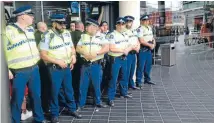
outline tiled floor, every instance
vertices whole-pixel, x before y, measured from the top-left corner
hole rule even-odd
[[[152,80],[157,84],[154,86],[144,85],[142,91],[132,91],[133,95],[133,99],[125,99],[117,98],[115,102],[115,107],[111,108],[99,109],[101,110],[97,111],[93,107],[89,107],[80,113],[84,116],[81,120],[80,120],[67,116],[60,116],[60,123],[214,123],[214,65],[213,50],[206,50],[205,52],[191,53],[189,48],[186,50],[184,46],[179,43],[177,45],[177,62],[175,66],[169,67],[165,67],[157,65],[153,66],[152,75]]]

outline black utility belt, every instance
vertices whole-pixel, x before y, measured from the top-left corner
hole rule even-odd
[[[59,66],[59,65],[51,63],[47,63],[47,67],[51,67],[55,69],[64,69]],[[67,67],[70,67],[70,64],[67,64]]]
[[[101,64],[102,63],[102,59],[91,62],[92,61],[88,61],[84,58],[82,58],[82,64],[84,65],[88,65]]]
[[[35,65],[28,67],[16,69],[8,68],[12,71],[10,72],[16,72],[20,71],[31,70],[39,65],[36,64]]]
[[[129,52],[130,54],[134,54],[138,53],[134,50],[133,50]]]
[[[151,49],[147,46],[146,46],[140,45],[140,49]]]
[[[126,60],[127,58],[127,56],[125,55],[121,55],[123,56],[116,56],[118,57],[114,56],[110,56],[111,60],[112,59],[118,58],[122,60]]]

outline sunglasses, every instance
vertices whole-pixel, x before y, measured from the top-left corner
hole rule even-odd
[[[58,22],[60,21],[56,22],[57,23],[60,25],[66,25],[66,22]]]

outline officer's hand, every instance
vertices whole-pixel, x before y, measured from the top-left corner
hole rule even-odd
[[[9,78],[10,80],[14,78],[14,77],[11,71],[9,69],[8,73],[9,71]]]
[[[76,62],[76,57],[77,56],[73,55],[71,57],[71,64],[75,64]]]
[[[151,44],[151,49],[152,51],[155,47],[155,45],[153,44]]]
[[[92,58],[90,54],[86,54],[88,55],[84,55],[84,58],[87,60],[91,60]]]
[[[153,44],[149,44],[149,48],[152,50],[154,47],[154,45]]]
[[[90,60],[91,60],[95,57],[90,54],[89,54],[85,56],[85,59]]]
[[[66,68],[67,66],[66,62],[63,60],[57,60],[57,64],[62,68]]]
[[[93,58],[93,59],[97,57],[97,53],[93,53],[95,52],[91,53],[91,55]]]
[[[123,50],[125,51],[123,53],[127,56],[129,52],[128,48]]]
[[[70,70],[73,70],[74,66],[74,64],[70,64]]]
[[[140,49],[139,45],[136,45],[135,49],[134,49],[138,54]]]

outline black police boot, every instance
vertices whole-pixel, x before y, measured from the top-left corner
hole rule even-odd
[[[40,123],[48,123],[48,121],[46,120],[44,120]]]
[[[59,123],[59,121],[58,117],[55,117],[51,118],[51,123]],[[46,121],[45,123],[47,123]]]
[[[114,101],[109,101],[109,106],[114,107],[115,106]]]
[[[128,92],[128,95],[132,95],[132,93],[130,92]]]
[[[83,107],[78,107],[77,110],[77,112],[81,111],[85,108]]]
[[[83,116],[77,113],[79,112],[75,111],[73,112],[69,112],[70,115],[78,119],[81,119],[82,117]]]
[[[141,89],[135,86],[134,86],[130,88],[134,90],[138,90]]]
[[[101,108],[107,108],[107,105],[101,103],[101,104],[96,105],[96,107]]]
[[[137,82],[136,87],[139,87],[137,88],[142,89],[142,84],[138,84]]]
[[[132,95],[126,94],[128,95],[122,96],[125,98],[132,98]]]
[[[156,84],[148,81],[145,81],[144,84],[147,84],[154,85]]]
[[[40,122],[34,120],[33,123],[48,123],[48,121],[46,120],[44,120]]]

